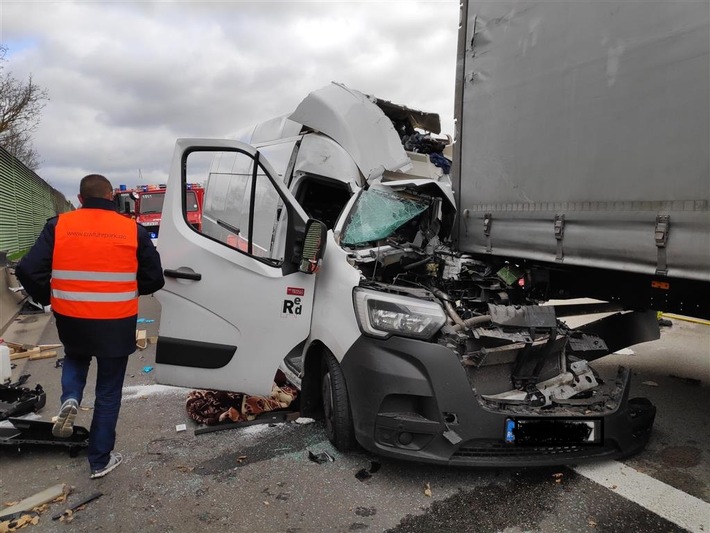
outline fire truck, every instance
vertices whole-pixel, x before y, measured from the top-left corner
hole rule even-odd
[[[134,219],[148,230],[153,240],[158,238],[166,187],[165,184],[153,185],[140,185],[130,189],[123,185],[114,191],[114,199],[118,212],[126,216]],[[204,188],[199,184],[189,182],[186,186],[186,195],[187,217],[189,224],[200,232],[202,227],[202,207],[204,195]]]

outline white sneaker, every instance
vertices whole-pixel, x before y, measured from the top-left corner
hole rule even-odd
[[[52,433],[54,437],[63,438],[71,437],[73,433],[73,424],[78,412],[79,405],[76,399],[70,398],[63,402],[52,429]]]
[[[92,471],[90,478],[95,479],[103,477],[109,473],[121,464],[123,459],[121,453],[111,451],[110,455],[110,459],[106,466],[101,469]]]

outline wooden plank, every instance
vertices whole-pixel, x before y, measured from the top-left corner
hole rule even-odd
[[[39,351],[39,353],[33,353],[33,354],[29,356],[29,360],[34,361],[34,360],[38,360],[55,357],[57,356],[57,351],[53,350],[49,351],[50,350],[46,351]]]
[[[41,349],[41,351],[51,350],[59,348],[63,347],[62,346],[62,344],[42,344],[37,346]]]
[[[12,515],[19,512],[28,511],[43,504],[48,503],[70,492],[71,490],[69,486],[63,483],[60,483],[44,490],[13,505],[0,510],[0,521],[4,517]]]
[[[11,354],[10,359],[13,360],[25,358],[29,357],[31,359],[38,355],[42,352],[39,347],[35,347],[28,350],[18,352]],[[55,354],[56,356],[56,351]]]
[[[15,351],[22,351],[23,349],[23,345],[21,344],[8,341],[5,341],[5,344]]]

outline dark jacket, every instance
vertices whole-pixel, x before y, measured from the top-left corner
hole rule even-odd
[[[55,314],[58,333],[67,355],[94,355],[98,357],[119,357],[126,356],[134,352],[136,348],[135,335],[137,315],[128,318],[104,320],[96,319],[81,319]],[[26,291],[34,300],[43,305],[48,305],[50,301],[50,283],[57,216],[48,220],[35,244],[19,263],[16,269],[16,276]],[[164,286],[164,279],[159,255],[146,230],[136,223],[138,235],[137,257],[138,261],[137,280],[139,295],[152,294]],[[114,210],[114,204],[110,200],[91,198],[84,201],[84,207],[88,208]]]

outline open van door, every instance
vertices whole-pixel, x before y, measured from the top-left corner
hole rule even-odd
[[[190,387],[235,391],[257,395],[269,394],[278,366],[290,352],[300,350],[310,331],[315,277],[307,272],[315,271],[325,231],[316,221],[308,222],[306,214],[258,151],[250,145],[228,140],[180,139],[176,144],[164,204],[159,250],[166,279],[165,287],[157,293],[162,309],[156,356],[156,378],[159,383]],[[188,223],[185,184],[201,182],[205,190],[201,228]]]

